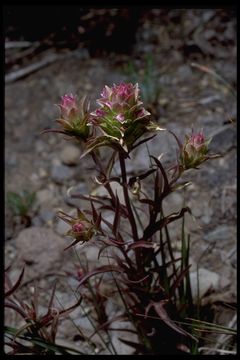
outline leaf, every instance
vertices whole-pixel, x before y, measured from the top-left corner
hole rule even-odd
[[[162,128],[156,124],[155,124],[151,122],[150,124],[146,126],[147,130],[150,131],[164,131],[167,129]]]
[[[166,300],[163,300],[159,302],[151,302],[147,312],[151,309],[149,308],[153,306],[156,312],[162,321],[168,326],[174,330],[182,335],[187,336],[187,332],[180,328],[172,321],[168,315],[166,309],[165,311],[164,306],[166,302]]]
[[[122,273],[122,269],[121,271],[118,267],[109,265],[105,265],[103,266],[98,268],[90,272],[82,277],[77,288],[77,289],[87,280],[91,277],[93,276],[101,273],[114,271],[117,272]]]
[[[151,159],[152,157],[159,169],[160,169],[164,179],[164,187],[163,191],[166,192],[169,190],[169,184],[168,180],[167,175],[160,161],[161,160],[159,160],[155,157],[151,155],[150,154]]]
[[[178,212],[179,213],[175,212],[161,219],[153,224],[148,225],[146,229],[144,230],[143,239],[147,239],[151,237],[155,232],[159,230],[163,227],[172,222],[182,217],[187,210],[191,215],[191,211],[189,207],[184,207]]]
[[[123,152],[127,155],[129,154],[123,149],[118,140],[115,140],[115,139],[108,136],[100,136],[89,140],[86,147],[86,151],[81,155],[80,159],[81,159],[89,153],[93,151],[95,149],[102,146],[107,146],[111,147],[115,150]]]
[[[128,279],[122,281],[125,283],[136,284],[140,283],[148,278],[150,275],[149,274],[147,275],[142,278],[138,280],[132,280]]]
[[[23,215],[26,211],[26,209],[23,203],[22,199],[20,195],[14,192],[8,192],[7,194],[7,198],[6,200],[8,205],[12,211],[15,215]]]
[[[116,199],[115,208],[115,214],[113,223],[113,227],[112,229],[113,233],[117,238],[118,229],[120,221],[120,214],[119,199],[117,194],[117,190],[116,192],[115,199]]]
[[[27,191],[23,191],[23,197],[24,197],[27,208],[30,208],[32,206],[36,199],[36,193],[34,192],[30,193]]]
[[[114,328],[111,329],[107,326],[110,324],[118,320],[127,320],[126,316],[123,314],[119,314],[121,315],[117,315],[109,319],[105,322],[104,323],[99,325],[96,329],[88,338],[89,340],[97,333],[101,330],[105,328],[107,328],[107,330],[115,330]],[[135,333],[137,333],[132,330],[126,329],[121,329],[122,331],[127,331]],[[120,330],[120,329],[116,329],[116,330]]]
[[[25,320],[27,316],[25,312],[17,305],[13,302],[9,300],[7,300],[5,299],[4,303],[4,307],[10,308],[12,309],[21,315],[23,318]]]
[[[175,140],[176,140],[180,150],[181,153],[183,146],[183,145],[175,134],[170,130],[168,130],[169,133],[174,136]]]
[[[142,240],[140,240],[138,241],[133,243],[128,246],[127,252],[134,249],[139,248],[151,248],[155,249],[159,246],[155,243],[153,243]]]
[[[134,348],[137,352],[139,354],[144,353],[142,354],[146,353],[146,347],[143,345],[142,344],[133,342],[125,339],[119,338],[120,341],[127,345],[129,345],[129,346]]]
[[[25,268],[23,268],[19,277],[15,284],[15,285],[4,294],[5,297],[7,297],[13,294],[15,291],[19,286],[22,280],[24,274]]]
[[[189,269],[191,266],[192,265],[188,265],[178,276],[173,285],[171,286],[170,291],[171,294],[175,294],[174,293],[176,289],[180,284],[186,275],[187,274],[188,274]]]
[[[131,188],[132,186],[137,180],[137,179],[140,180],[142,180],[151,174],[156,171],[156,169],[153,169],[149,170],[146,172],[137,176],[136,176],[129,178],[129,182],[128,183]]]
[[[59,352],[64,355],[67,354],[71,354],[71,352],[72,352],[83,355],[81,354],[85,354],[81,352],[81,351],[64,346],[45,341],[46,340],[37,337],[26,335],[18,335],[17,337],[24,340],[28,341],[32,343],[40,346],[44,348],[55,352]],[[6,326],[5,325],[4,331],[9,334],[14,336],[15,334],[16,336],[17,331],[16,329]]]
[[[156,134],[153,135],[144,139],[140,141],[132,147],[132,151],[134,149],[143,143],[144,143],[153,138],[158,135]]]
[[[113,153],[110,158],[110,159],[106,168],[106,177],[109,178],[113,167],[115,162],[116,152],[113,152]]]

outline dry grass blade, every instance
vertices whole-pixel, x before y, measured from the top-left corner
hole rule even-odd
[[[11,289],[10,289],[3,295],[6,297],[8,297],[13,294],[20,285],[21,282],[24,274],[25,269],[23,268],[20,275],[18,279]]]

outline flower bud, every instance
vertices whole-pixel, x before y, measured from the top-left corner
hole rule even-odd
[[[63,119],[70,119],[68,118],[77,114],[78,107],[77,104],[77,100],[76,96],[72,95],[73,94],[67,95],[67,94],[61,97],[61,102],[59,105],[59,106],[61,110],[61,115]]]
[[[92,119],[92,124],[99,126],[103,133],[108,136],[118,140],[122,144],[126,144],[129,149],[136,140],[147,131],[146,128],[150,121],[148,118],[150,113],[144,109],[143,104],[140,100],[138,83],[134,85],[131,83],[122,83],[111,87],[105,86],[101,94],[101,98],[96,101],[100,106],[100,108],[91,113]]]
[[[84,243],[89,241],[93,236],[93,235],[97,233],[97,227],[92,223],[93,222],[88,220],[84,213],[78,209],[78,214],[76,218],[74,218],[71,216],[61,211],[59,211],[58,216],[60,218],[64,221],[70,225],[70,228],[65,235],[69,236],[75,239],[73,243],[69,245],[66,249],[78,243],[79,242]]]
[[[82,98],[80,102],[77,101],[77,97],[71,94],[62,96],[61,101],[59,105],[61,113],[61,118],[56,121],[61,125],[63,129],[63,133],[70,136],[75,136],[84,140],[88,138],[90,130],[89,123],[89,104],[86,100],[86,97]]]
[[[203,162],[208,159],[208,156],[206,156],[208,152],[208,146],[211,140],[211,139],[206,140],[202,132],[201,133],[193,134],[190,136],[186,135],[185,139],[185,143],[183,145],[182,152],[180,157],[182,165],[183,165],[184,169],[194,168],[201,164]]]

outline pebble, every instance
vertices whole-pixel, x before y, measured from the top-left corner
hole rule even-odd
[[[35,148],[37,153],[39,154],[43,152],[43,150],[47,149],[46,148],[46,145],[43,141],[39,140],[35,143]]]
[[[219,225],[213,230],[209,232],[204,235],[204,240],[205,240],[212,243],[215,242],[217,246],[221,246],[230,242],[234,242],[232,241],[236,240],[236,227],[232,226],[224,225]]]
[[[192,294],[194,300],[197,300],[198,296],[198,283],[199,285],[199,297],[201,298],[210,290],[211,290],[215,291],[219,289],[220,283],[220,276],[216,273],[203,268],[199,268],[198,272],[196,271],[190,273],[190,278]]]
[[[19,234],[15,240],[17,252],[17,258],[14,264],[21,267],[26,262],[26,267],[25,271],[24,280],[33,279],[37,276],[43,275],[48,271],[52,271],[60,266],[60,261],[64,253],[63,250],[66,244],[65,239],[55,234],[52,229],[35,226],[21,230]]]
[[[236,127],[233,125],[225,125],[213,133],[211,134],[212,140],[209,145],[209,150],[214,153],[224,153],[228,151],[232,146],[236,146],[237,136],[236,131]]]
[[[48,224],[52,224],[53,221],[56,216],[55,212],[51,211],[53,210],[48,209],[44,209],[39,213],[40,217],[43,221],[44,222]]]
[[[119,336],[118,332],[116,331],[109,331],[112,336],[112,342],[116,351],[118,355],[132,355],[134,351],[134,349],[130,346],[124,343],[118,338],[121,337],[123,339],[137,343],[138,343],[138,338],[136,334],[129,332],[120,331],[121,336]],[[130,322],[123,321],[117,320],[119,321],[114,321],[111,325],[112,329],[116,328],[117,329],[128,329],[135,330],[133,324]]]
[[[51,191],[47,189],[43,189],[38,191],[37,192],[36,194],[37,200],[40,205],[48,203],[51,203],[52,198],[53,200],[53,195],[52,191]]]
[[[47,171],[45,169],[41,168],[40,167],[38,174],[40,178],[46,178],[48,175]]]
[[[79,164],[81,152],[80,151],[76,146],[70,145],[66,145],[60,153],[60,160],[61,160],[63,164],[71,166]]]
[[[188,65],[183,65],[179,67],[177,73],[179,77],[183,80],[187,80],[186,79],[192,78],[192,73],[193,75],[191,67]]]
[[[62,184],[66,181],[74,177],[75,171],[67,166],[63,165],[54,165],[51,172],[51,177],[54,182],[61,185]]]
[[[64,196],[64,200],[66,204],[72,206],[79,207],[82,202],[84,201],[84,206],[86,202],[86,201],[83,200],[78,198],[71,198],[70,194],[75,194],[88,195],[88,188],[86,183],[78,183],[77,185],[73,186],[72,187],[69,194],[65,192]]]
[[[39,227],[43,225],[43,221],[40,216],[36,216],[32,218],[32,225],[38,227]]]

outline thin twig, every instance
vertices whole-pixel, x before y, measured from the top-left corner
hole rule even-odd
[[[39,61],[35,63],[29,65],[21,69],[14,71],[9,74],[8,73],[5,77],[5,83],[10,83],[20,79],[44,67],[54,62],[60,58],[59,55],[52,53],[54,54],[51,54]]]
[[[33,64],[31,64],[21,69],[14,71],[9,74],[8,73],[5,77],[5,83],[10,83],[20,79],[44,67],[57,61],[69,58],[73,56],[78,58],[81,59],[85,59],[86,57],[86,52],[84,52],[84,49],[79,49],[75,51],[67,53],[68,54],[61,54],[53,53],[46,55],[46,57],[39,61]]]
[[[224,354],[229,355],[236,355],[236,351],[225,350],[216,348],[202,347],[201,346],[198,350],[200,351],[205,350],[210,350],[211,352],[213,351]]]
[[[23,48],[27,48],[33,46],[35,46],[39,44],[38,42],[32,42],[34,43],[27,41],[7,41],[9,42],[5,42],[5,50],[10,49]]]

